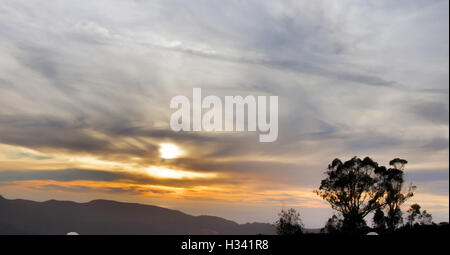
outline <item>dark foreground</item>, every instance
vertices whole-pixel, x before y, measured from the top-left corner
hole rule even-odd
[[[390,255],[396,252],[403,254],[408,251],[413,251],[420,248],[424,248],[431,252],[440,250],[447,246],[447,235],[442,234],[415,234],[372,236],[345,236],[321,235],[313,234],[294,237],[253,235],[190,236],[85,236],[81,235],[77,236],[0,236],[0,242],[4,246],[15,247],[14,252],[40,252],[63,254],[70,253],[77,254],[104,254],[108,251],[112,251],[116,254],[172,254],[179,255],[210,254],[245,255],[258,254],[262,255],[267,254],[275,255],[280,254],[373,254],[383,254],[388,250]]]

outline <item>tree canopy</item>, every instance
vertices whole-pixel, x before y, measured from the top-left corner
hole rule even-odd
[[[366,225],[364,217],[373,211],[382,206],[382,201],[384,193],[383,176],[386,171],[385,167],[380,166],[369,157],[362,158],[355,157],[343,163],[340,159],[334,159],[326,172],[327,178],[323,179],[319,188],[315,192],[330,204],[332,208],[343,214],[343,228],[350,231],[358,229]]]
[[[330,204],[332,208],[339,212],[343,216],[342,225],[342,230],[349,232],[353,232],[366,226],[365,217],[370,213],[374,213],[374,224],[379,228],[387,228],[393,231],[402,221],[401,206],[406,200],[414,195],[415,186],[410,185],[407,191],[403,191],[404,177],[403,169],[408,162],[404,159],[396,158],[389,162],[390,168],[383,167],[368,157],[362,159],[354,157],[349,160],[344,162],[336,158],[329,164],[326,173],[326,178],[322,180],[319,189],[315,191],[316,193]]]

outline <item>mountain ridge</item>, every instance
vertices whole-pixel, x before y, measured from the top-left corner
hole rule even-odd
[[[216,216],[205,215],[193,216],[180,211],[151,205],[113,201],[114,200],[97,199],[83,203],[69,201],[49,200],[42,202],[20,199],[7,199],[0,195],[0,234],[24,234],[59,235],[74,232],[85,235],[92,235],[103,234],[107,235],[116,234],[149,235],[156,234],[169,235],[174,234],[191,235],[231,234],[238,235],[261,234],[276,234],[274,225],[266,223],[251,223],[241,224]]]

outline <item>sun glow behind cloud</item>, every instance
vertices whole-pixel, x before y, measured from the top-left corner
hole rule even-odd
[[[181,149],[177,146],[177,145],[169,143],[165,143],[160,145],[160,150],[159,150],[161,158],[166,159],[173,159],[184,155],[186,153]]]
[[[146,168],[146,172],[150,175],[154,177],[160,178],[175,179],[186,179],[205,178],[213,178],[217,176],[217,174],[215,173],[200,173],[191,171],[177,170],[167,168],[163,167],[151,166],[153,167]]]

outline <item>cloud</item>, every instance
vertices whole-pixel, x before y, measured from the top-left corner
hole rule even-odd
[[[39,148],[46,147],[70,150],[94,152],[104,150],[108,147],[109,142],[101,139],[96,138],[88,134],[85,129],[86,127],[82,121],[67,121],[60,119],[35,116],[8,116],[3,115],[0,121],[0,129],[1,131],[0,140],[5,143]]]
[[[432,169],[428,170],[421,170],[409,171],[406,173],[406,177],[412,181],[423,182],[430,182],[434,181],[447,180],[447,182],[449,178],[449,174],[448,169]]]
[[[435,139],[424,145],[423,147],[428,150],[448,150],[449,146],[449,140],[444,138],[442,139]]]
[[[184,186],[207,183],[203,181],[175,181],[165,182],[136,174],[122,173],[122,164],[128,164],[130,168],[160,165],[204,172],[213,171],[238,176],[242,180],[222,179],[214,180],[219,185],[254,182],[267,187],[268,179],[277,187],[285,186],[314,187],[319,183],[325,166],[336,157],[346,158],[369,155],[382,164],[397,156],[415,160],[415,165],[448,166],[448,44],[448,1],[338,1],[221,1],[217,0],[187,1],[173,0],[131,1],[66,1],[62,4],[56,0],[33,2],[19,0],[0,3],[0,143],[35,150],[39,154],[22,154],[0,149],[1,168],[12,170],[0,174],[5,179],[69,181],[73,180],[110,181],[127,180],[131,182]],[[191,96],[193,87],[201,87],[206,95],[279,95],[279,139],[273,144],[259,144],[255,132],[245,134],[174,132],[167,127],[171,112],[168,106],[171,98],[177,95]],[[158,145],[164,142],[173,142],[187,151],[186,157],[174,160],[159,159]],[[95,170],[81,161],[80,156],[107,161],[115,166],[105,170]],[[44,164],[49,164],[62,173],[50,172]],[[438,179],[448,180],[448,176],[430,173]]]
[[[420,104],[416,104],[413,109],[416,114],[421,118],[427,121],[438,124],[447,125],[448,125],[449,121],[449,115],[448,94],[447,97],[447,102],[443,101],[437,102],[434,101],[430,102],[425,102]]]

